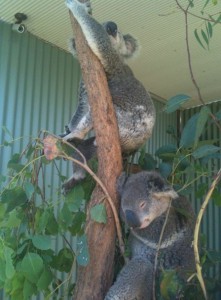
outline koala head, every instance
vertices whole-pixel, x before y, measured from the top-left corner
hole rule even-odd
[[[122,217],[129,227],[134,228],[142,229],[147,227],[151,222],[164,213],[167,209],[170,203],[170,199],[174,199],[178,197],[177,193],[172,189],[158,173],[154,172],[148,172],[144,171],[139,173],[130,175],[129,177],[124,173],[118,178],[117,185],[117,190],[120,196],[121,200],[121,211]]]
[[[111,21],[109,21],[102,24],[107,33],[110,39],[111,43],[113,47],[123,58],[127,59],[133,57],[138,53],[139,47],[137,40],[132,36],[128,34],[124,35],[118,30],[118,28],[117,24]]]

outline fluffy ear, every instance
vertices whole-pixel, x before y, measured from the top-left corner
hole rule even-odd
[[[157,192],[153,192],[152,194],[152,198],[153,197],[158,200],[162,200],[166,198],[169,199],[175,199],[179,197],[177,193],[170,187],[168,187],[168,188],[162,191]]]
[[[128,176],[124,171],[118,178],[117,181],[117,191],[120,197],[121,197],[124,186]]]
[[[123,37],[125,44],[125,50],[122,54],[123,57],[127,59],[128,59],[135,56],[139,51],[139,47],[140,49],[138,42],[134,37],[129,34],[125,34],[127,35],[123,35]]]

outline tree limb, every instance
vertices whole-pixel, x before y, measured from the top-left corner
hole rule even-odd
[[[118,208],[118,204],[115,185],[116,183],[116,178],[120,175],[122,168],[121,148],[120,148],[118,128],[112,101],[108,87],[104,70],[100,62],[87,45],[80,27],[70,12],[71,23],[75,34],[76,47],[82,71],[82,75],[86,86],[90,104],[98,151],[98,177],[101,178],[103,183],[112,199],[114,204]],[[90,219],[90,214],[88,214],[86,229],[90,254],[90,263],[85,267],[79,267],[78,271],[75,295],[74,300],[85,300],[90,299],[103,300],[106,293],[112,283],[113,273],[116,232],[114,218],[110,207],[106,202],[107,218],[107,223],[103,225],[97,223]],[[104,192],[97,186],[93,193],[88,209],[99,203],[100,199],[104,198]]]

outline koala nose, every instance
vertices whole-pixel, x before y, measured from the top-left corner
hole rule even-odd
[[[126,209],[125,214],[126,221],[129,227],[136,228],[141,226],[140,220],[139,219],[136,214],[132,211],[131,210],[127,210]]]
[[[112,37],[116,37],[117,33],[117,24],[111,21],[110,21],[105,24],[105,28],[108,34],[114,36]]]

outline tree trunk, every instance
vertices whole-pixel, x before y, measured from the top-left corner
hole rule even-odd
[[[82,75],[87,89],[91,110],[98,149],[98,176],[102,181],[110,195],[114,204],[118,208],[118,202],[116,192],[116,179],[122,171],[122,160],[118,129],[115,113],[104,70],[100,62],[87,45],[81,29],[70,12],[71,21],[76,39],[76,48],[82,71]],[[106,293],[112,283],[115,247],[116,230],[114,218],[110,207],[106,200],[104,201],[104,194],[98,186],[97,186],[93,192],[88,209],[99,203],[104,202],[106,207],[107,215],[107,224],[99,224],[90,219],[90,214],[88,213],[86,228],[90,258],[89,264],[85,267],[79,267],[77,273],[77,281],[74,299],[77,300],[103,300]]]

